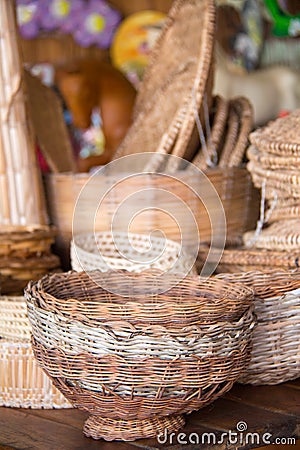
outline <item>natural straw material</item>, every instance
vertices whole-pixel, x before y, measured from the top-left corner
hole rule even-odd
[[[295,219],[276,221],[266,228],[262,230],[260,234],[256,235],[254,231],[246,232],[243,236],[244,245],[250,247],[254,245],[257,248],[273,250],[290,251],[298,251],[300,247],[300,218]]]
[[[250,136],[250,142],[260,150],[264,150],[270,153],[282,156],[299,156],[300,152],[300,139],[298,130],[300,125],[300,109],[297,109],[285,117],[277,119],[271,122],[265,127],[254,131]]]
[[[19,46],[18,33],[13,1],[0,0],[0,28],[1,32],[0,47],[0,170],[0,225],[37,225],[46,223],[47,219],[40,176],[35,155],[35,143],[26,105],[26,92],[24,84]]]
[[[0,297],[0,359],[1,363],[0,378],[0,406],[16,407],[40,409],[41,408],[62,408],[71,407],[71,405],[53,385],[50,379],[37,364],[32,351],[30,341],[30,326],[28,321],[26,303],[24,297]]]
[[[292,252],[288,251],[280,251],[251,248],[228,248],[224,250],[218,266],[216,269],[217,273],[227,272],[231,273],[242,272],[247,272],[255,270],[268,270],[276,268],[281,269],[295,269],[300,267],[300,251],[296,251]],[[203,250],[200,254],[200,261],[204,260],[207,254],[207,250]]]
[[[173,241],[147,235],[139,234],[115,232],[116,233],[104,232],[100,232],[93,234],[83,234],[75,236],[71,243],[71,259],[72,269],[77,271],[88,270],[97,270],[106,271],[116,269],[122,269],[130,271],[139,272],[147,269],[154,268],[166,271],[171,269],[176,266],[178,272],[187,273],[191,271],[196,275],[196,270],[192,258],[187,255],[181,256],[181,245]]]
[[[254,289],[255,293],[255,311],[258,322],[254,331],[252,357],[249,367],[242,375],[239,381],[248,384],[277,384],[300,377],[300,351],[298,338],[300,331],[300,270],[292,271],[273,270],[264,272],[257,271],[245,273],[231,274],[224,274],[217,276],[229,281],[241,283]]]
[[[173,150],[176,155],[182,156],[188,148],[195,125],[195,115],[199,112],[205,92],[210,102],[212,86],[212,61],[215,19],[215,9],[213,0],[175,0],[167,18],[161,35],[153,51],[150,63],[140,87],[135,106],[136,115],[132,126],[114,156],[115,159],[125,155],[141,152],[154,152],[169,153]]]
[[[125,279],[122,270],[107,273],[93,272],[93,277],[97,284],[85,273],[67,273],[49,276],[29,285],[26,291],[29,318],[32,326],[34,352],[41,366],[52,377],[55,384],[73,404],[92,413],[84,428],[85,434],[97,439],[133,439],[155,436],[167,425],[169,432],[177,429],[185,423],[182,414],[207,405],[229,389],[245,367],[250,357],[252,331],[254,324],[252,309],[253,293],[251,289],[219,280],[202,280],[197,277],[187,277],[179,283],[176,275],[169,275],[168,282],[172,281],[175,286],[166,292],[152,296],[141,295],[157,276],[157,272],[129,273]],[[130,281],[133,294],[130,298],[112,294],[100,287],[104,279],[110,281],[112,289]]]
[[[76,229],[78,233],[88,233],[92,231],[87,228],[87,217],[95,217],[95,210],[94,205],[100,205],[95,220],[94,227],[96,231],[105,232],[111,229],[112,217],[119,204],[130,195],[150,188],[159,201],[159,208],[173,213],[175,208],[179,215],[178,204],[175,199],[163,202],[158,191],[162,189],[177,196],[191,209],[198,225],[201,242],[211,242],[211,223],[206,208],[193,191],[200,192],[208,207],[213,206],[205,191],[197,174],[186,173],[182,171],[174,174],[175,178],[150,174],[137,177],[128,178],[109,193],[105,186],[115,185],[114,176],[99,175],[89,182],[89,186],[86,194],[84,206],[78,213],[76,217]],[[205,171],[206,175],[215,188],[222,202],[225,213],[227,226],[227,241],[232,242],[241,242],[244,231],[254,228],[258,217],[259,203],[258,192],[254,190],[250,175],[245,168],[227,168],[223,170],[216,168]],[[57,228],[63,253],[69,255],[69,246],[72,236],[72,225],[74,208],[80,191],[89,179],[89,175],[69,174],[50,174],[47,179],[47,186],[51,219]],[[134,233],[148,234],[155,229],[163,230],[167,238],[176,242],[181,242],[181,234],[177,224],[170,217],[152,209],[137,216],[130,226],[130,231]],[[190,226],[186,215],[182,214],[178,222],[189,243],[194,246],[195,242],[189,238]],[[128,226],[124,218],[124,223],[120,222],[119,226],[121,230]],[[145,202],[141,201],[141,210],[145,209]],[[105,197],[99,196],[99,192],[106,192]]]

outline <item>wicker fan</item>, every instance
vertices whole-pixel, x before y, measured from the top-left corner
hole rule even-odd
[[[188,146],[192,136],[195,123],[195,110],[197,115],[206,93],[209,99],[212,86],[212,67],[213,39],[215,16],[214,2],[210,0],[175,0],[170,12],[164,28],[153,52],[150,64],[145,74],[136,103],[136,116],[133,124],[123,142],[115,154],[114,158],[137,152],[159,152],[168,153],[172,151],[177,155],[183,156],[189,151]]]

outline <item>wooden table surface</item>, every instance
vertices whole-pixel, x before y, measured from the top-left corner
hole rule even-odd
[[[273,436],[264,435],[273,442],[278,437],[283,444],[291,443],[287,438],[300,438],[300,379],[297,380],[276,386],[249,386],[235,385],[227,395],[206,408],[187,416],[186,426],[180,431],[186,434],[185,438],[182,434],[179,440],[187,440],[188,444],[178,444],[178,433],[175,437],[173,445],[169,442],[160,444],[156,439],[141,440],[134,442],[112,442],[98,441],[82,436],[82,426],[88,414],[75,409],[59,410],[31,410],[0,407],[0,450],[14,449],[19,450],[93,450],[97,449],[106,450],[168,449],[177,450],[211,449],[215,450],[228,449],[247,449],[265,446],[262,437],[266,432]],[[190,434],[195,432],[202,440],[202,433],[215,433],[217,441],[223,433],[227,433],[231,430],[236,431],[236,425],[243,420],[247,425],[247,433],[259,433],[259,444],[248,439],[248,444],[220,443],[208,445],[206,440],[204,445],[195,445],[195,435]],[[267,448],[300,449],[300,441],[292,445],[274,445]]]

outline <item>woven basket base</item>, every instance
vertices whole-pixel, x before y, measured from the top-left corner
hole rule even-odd
[[[142,420],[116,420],[100,417],[92,414],[86,421],[83,430],[85,435],[94,439],[103,439],[107,441],[118,440],[130,441],[145,438],[155,437],[162,433],[163,435],[167,428],[168,433],[177,431],[184,426],[185,420],[182,415],[174,416],[158,417]]]

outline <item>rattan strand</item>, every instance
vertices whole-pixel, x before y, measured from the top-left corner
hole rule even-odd
[[[229,158],[228,167],[239,167],[243,161],[248,144],[249,135],[253,127],[253,108],[251,104],[247,98],[243,97],[236,97],[232,102],[232,106],[236,111],[240,119],[240,125],[239,134],[233,150]]]

